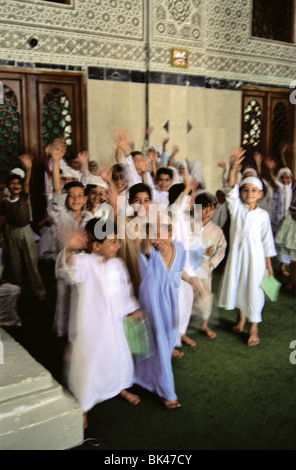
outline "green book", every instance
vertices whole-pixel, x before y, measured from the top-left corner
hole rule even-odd
[[[123,323],[125,335],[129,346],[130,351],[132,355],[140,357],[145,358],[149,357],[153,352],[153,346],[152,336],[151,332],[150,325],[147,319],[141,321],[135,320],[130,316],[126,316]]]
[[[264,279],[261,286],[263,290],[267,296],[272,302],[276,302],[278,298],[279,291],[281,286],[281,283],[274,278],[273,276],[269,276],[268,270],[266,270],[265,274]]]

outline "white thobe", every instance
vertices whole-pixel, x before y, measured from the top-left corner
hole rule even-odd
[[[123,261],[117,258],[104,262],[103,258],[93,254],[80,253],[75,256],[75,267],[70,267],[65,261],[65,252],[62,252],[60,261],[69,276],[78,286],[78,303],[75,321],[71,322],[72,328],[69,339],[73,346],[69,376],[69,388],[80,403],[83,411],[88,411],[96,404],[116,396],[123,390],[132,386],[134,378],[134,370],[132,357],[125,336],[123,324],[123,318],[139,308],[139,304],[134,296],[132,286]]]
[[[218,302],[218,306],[230,310],[237,308],[252,322],[257,323],[262,322],[261,312],[264,305],[264,293],[261,287],[264,278],[266,267],[265,258],[275,256],[276,252],[271,227],[270,218],[268,212],[258,207],[250,211],[240,198],[237,184],[228,194],[227,201],[231,219],[230,236],[230,248],[224,274],[222,280],[221,289]]]

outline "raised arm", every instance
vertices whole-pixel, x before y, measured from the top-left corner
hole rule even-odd
[[[131,152],[131,149],[128,138],[128,134],[126,131],[122,130],[114,134],[113,137],[114,143],[116,147],[115,156],[117,163],[124,163],[125,161],[125,157],[129,156]]]
[[[89,174],[89,169],[88,165],[89,159],[89,152],[85,150],[84,150],[78,153],[78,159],[81,165],[81,170],[80,170],[83,176],[88,176]]]
[[[254,160],[256,164],[256,168],[258,176],[261,176],[262,172],[262,164],[263,158],[261,153],[257,152],[255,152],[254,155]]]
[[[88,240],[85,232],[75,230],[77,231],[70,232],[67,234],[67,238],[65,246],[66,260],[67,263],[73,265],[73,258],[76,252],[79,251],[86,250],[88,246]]]
[[[154,179],[156,176],[156,170],[157,172],[156,163],[156,151],[154,149],[150,149],[147,154],[151,162],[151,166],[152,172],[151,170],[152,176]]]
[[[24,192],[27,194],[31,193],[30,192],[30,184],[32,168],[32,163],[33,159],[32,155],[28,154],[24,154],[20,156],[19,159],[22,165],[25,170],[24,189]]]
[[[228,185],[231,189],[232,188],[234,187],[237,181],[237,179],[238,169],[241,163],[244,159],[246,150],[242,148],[235,148],[231,150],[229,162],[229,167],[230,165],[228,176]]]
[[[57,194],[61,194],[62,192],[61,187],[60,166],[60,162],[64,156],[66,152],[65,146],[58,142],[56,142],[52,144],[51,149],[51,155],[53,164],[52,165],[52,174],[53,192]]]

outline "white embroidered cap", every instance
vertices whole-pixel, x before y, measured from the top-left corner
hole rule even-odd
[[[259,178],[255,177],[248,177],[244,179],[240,182],[240,188],[244,185],[248,183],[252,184],[259,188],[260,191],[264,190],[263,189],[263,184]]]

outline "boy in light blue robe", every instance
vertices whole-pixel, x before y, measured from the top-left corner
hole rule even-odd
[[[158,395],[163,399],[165,406],[169,409],[180,407],[175,390],[171,359],[172,352],[176,343],[178,332],[178,292],[183,269],[185,264],[185,250],[182,244],[178,242],[173,242],[168,239],[161,239],[157,232],[157,238],[148,241],[149,249],[139,254],[139,268],[141,279],[139,294],[139,300],[141,307],[150,321],[154,343],[154,354],[137,362],[135,366],[135,383]]]

